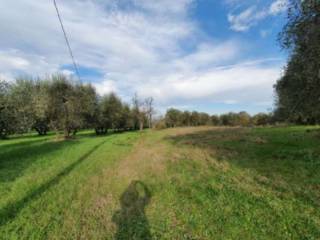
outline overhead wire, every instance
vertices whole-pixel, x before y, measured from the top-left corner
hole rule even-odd
[[[63,24],[62,18],[58,7],[56,1],[57,0],[53,0],[53,1],[56,11],[60,24],[65,40],[65,41],[67,45],[72,62],[75,70],[75,72],[80,82],[81,82],[81,79],[78,66],[75,60],[75,58],[72,50],[70,44],[65,28]]]

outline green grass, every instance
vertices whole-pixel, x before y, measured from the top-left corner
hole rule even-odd
[[[90,133],[81,133],[75,140],[55,141],[55,136],[39,137],[35,136],[19,137],[0,142],[0,239],[320,239],[320,134],[317,127],[258,128],[251,129],[239,128],[204,128],[182,128],[157,131],[133,132],[97,137]]]

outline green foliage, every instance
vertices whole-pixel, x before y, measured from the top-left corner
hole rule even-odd
[[[191,126],[191,113],[188,111],[184,111],[181,115],[181,124],[184,126]]]
[[[199,119],[198,124],[201,125],[209,125],[210,123],[210,115],[206,113],[200,113],[199,115]]]
[[[33,119],[34,117],[32,129],[33,128],[37,131],[39,135],[46,135],[49,129],[49,107],[50,109],[49,102],[49,84],[48,80],[42,80],[38,79],[34,84],[34,90],[32,94],[33,117]]]
[[[80,114],[83,122],[82,123],[81,128],[89,129],[90,128],[94,128],[95,124],[95,119],[96,113],[98,109],[98,97],[95,89],[91,84],[87,84],[85,85],[81,84],[77,86],[77,96],[78,100],[81,104],[81,109],[80,107],[81,112]]]
[[[297,1],[299,0],[289,0],[288,20],[280,36],[280,41],[283,48],[290,50],[290,58],[283,76],[278,82],[275,87],[277,95],[277,104],[276,117],[279,119],[302,124],[315,124],[320,122],[320,69],[320,6],[320,2],[313,0]]]
[[[123,121],[123,111],[122,107],[123,107],[121,100],[113,93],[108,94],[110,95],[106,95],[101,98],[99,102],[99,108],[100,114],[98,119],[98,123],[96,127],[96,132],[101,134],[106,133],[108,129],[119,129],[122,121]]]
[[[260,113],[252,117],[246,112],[243,111],[238,113],[234,113],[232,112],[218,116],[219,115],[214,115],[210,116],[209,114],[205,113],[200,113],[196,111],[191,112],[187,111],[183,112],[177,109],[172,108],[167,110],[166,114],[163,121],[165,122],[167,127],[188,126],[204,126],[208,125],[219,126],[221,125],[226,126],[248,126],[255,125],[257,126],[271,124],[273,123],[273,117],[269,114]]]
[[[235,113],[231,112],[230,113],[224,114],[223,114],[220,116],[221,122],[222,125],[227,126],[241,126],[240,118],[240,114]]]
[[[76,84],[63,75],[54,75],[51,80],[49,86],[48,96],[49,100],[49,112],[50,126],[56,131],[63,131],[65,137],[69,137],[72,132],[75,134],[81,127],[84,121],[82,113],[82,108],[84,103],[82,101],[82,94],[80,86]]]
[[[106,134],[109,128],[115,131],[137,129],[142,129],[147,126],[152,127],[152,117],[154,113],[153,102],[153,98],[148,98],[141,102],[135,94],[132,108],[127,104],[122,102],[120,98],[113,93],[102,97],[98,96],[94,87],[90,84],[84,84],[76,82],[64,75],[58,74],[44,79],[34,79],[30,77],[22,77],[17,79],[14,83],[10,84],[4,81],[0,81],[0,136],[3,138],[10,134],[19,133],[27,133],[33,129],[37,131],[39,135],[46,135],[49,130],[53,130],[60,134],[62,132],[67,139],[71,134],[75,135],[79,130],[84,129],[94,128],[97,134]]]
[[[218,115],[213,115],[209,118],[211,119],[211,124],[214,126],[218,126],[220,123],[220,119]]]
[[[200,124],[200,116],[198,112],[197,111],[193,111],[191,114],[190,119],[191,126],[199,126]]]
[[[167,127],[174,127],[181,126],[181,118],[182,112],[180,110],[172,108],[171,108],[167,110],[165,117],[165,119]]]
[[[34,84],[33,79],[25,77],[24,78],[20,78],[16,80],[11,89],[10,94],[11,101],[14,105],[14,114],[16,119],[18,120],[15,128],[15,132],[20,133],[28,132],[30,130],[34,123],[33,97],[34,92]]]
[[[269,114],[263,113],[259,113],[255,115],[252,118],[252,124],[256,126],[263,126],[272,124],[272,116]]]
[[[13,133],[15,129],[16,125],[16,119],[14,115],[14,107],[12,102],[10,98],[10,88],[11,86],[6,82],[0,80],[0,138],[6,138],[8,135]]]

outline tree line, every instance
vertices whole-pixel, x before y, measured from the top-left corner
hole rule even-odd
[[[124,103],[114,92],[103,96],[99,96],[94,87],[90,84],[84,84],[76,82],[64,75],[57,74],[44,79],[20,78],[13,83],[0,80],[0,137],[4,138],[11,134],[19,134],[28,132],[35,129],[39,135],[45,135],[49,130],[61,133],[67,138],[77,133],[78,130],[91,128],[95,130],[96,134],[106,134],[109,130],[116,131],[135,130],[147,127],[152,127],[153,105],[153,98],[148,98],[142,101],[135,95],[132,100],[132,104]]]
[[[220,115],[210,115],[206,113],[194,111],[181,111],[175,108],[171,108],[167,110],[167,111],[163,119],[160,120],[157,124],[158,129],[159,128],[189,126],[201,126],[205,125],[222,126],[261,126],[273,124],[275,123],[275,120],[273,114],[259,113],[252,116],[247,113],[243,111],[238,113],[234,113],[232,112]]]

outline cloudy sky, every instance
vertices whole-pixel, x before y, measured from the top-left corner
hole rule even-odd
[[[273,105],[273,85],[280,76],[286,60],[285,52],[281,51],[276,40],[285,19],[286,0],[111,0],[57,0],[64,23],[83,81],[93,83],[101,95],[113,90],[128,102],[135,91],[142,97],[153,96],[161,113],[168,107],[175,107],[185,110],[196,110],[214,113],[245,110],[254,113],[271,109]],[[11,81],[17,76],[26,75],[40,76],[57,72],[74,73],[52,0],[16,0],[12,1],[0,0],[0,78]]]

